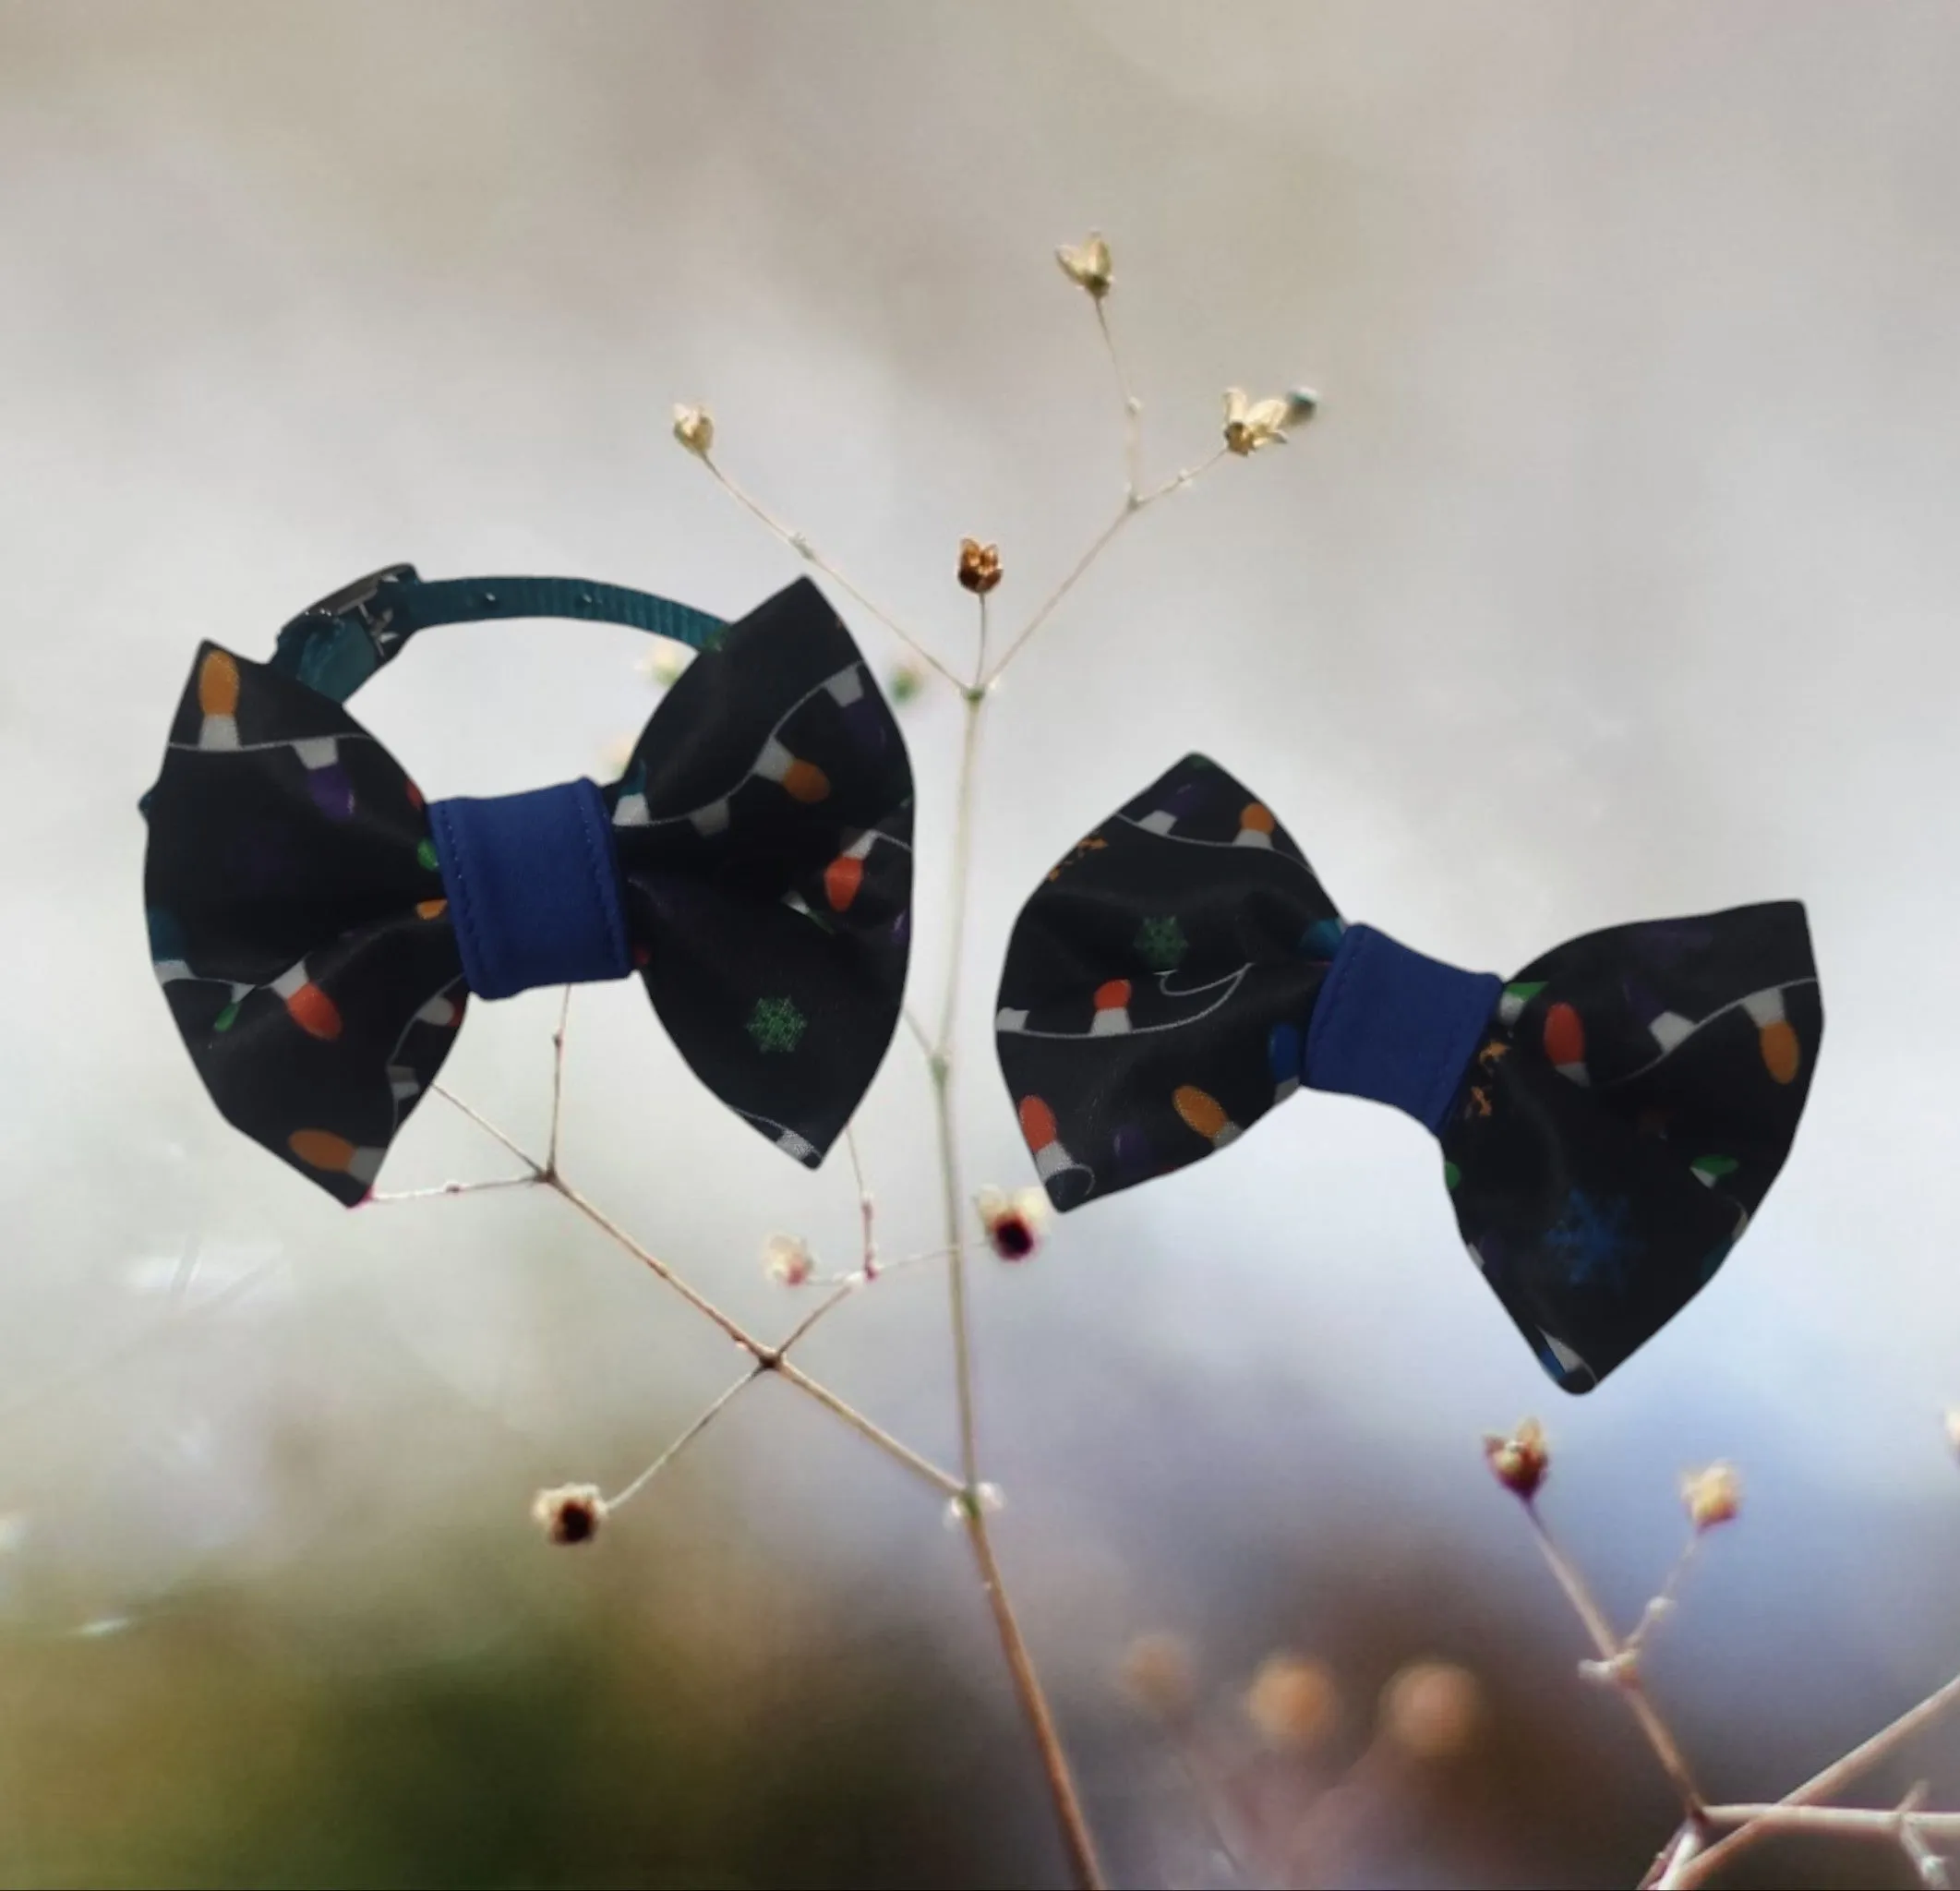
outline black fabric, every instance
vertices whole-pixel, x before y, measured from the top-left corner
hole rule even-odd
[[[624,779],[603,790],[634,962],[676,1043],[709,1089],[800,1161],[815,1167],[875,1073],[897,1021],[909,944],[911,778],[901,734],[851,638],[815,586],[802,580],[714,636],[649,720]],[[412,780],[337,702],[288,675],[206,644],[198,653],[146,813],[150,825],[145,882],[155,969],[200,1076],[227,1119],[350,1206],[367,1195],[391,1139],[446,1058],[469,993],[427,809]]]
[[[1787,901],[1596,932],[1553,949],[1504,985],[1439,1117],[1445,1175],[1463,1240],[1542,1365],[1566,1391],[1588,1391],[1653,1335],[1712,1277],[1763,1199],[1793,1141],[1822,1032],[1822,1006],[1802,906]],[[1259,800],[1205,757],[1187,757],[1077,845],[1027,902],[1013,933],[1001,985],[995,1034],[1003,1069],[1040,1178],[1060,1210],[1169,1173],[1226,1145],[1302,1085],[1305,1041],[1347,928],[1300,850]],[[1377,1034],[1407,1056],[1398,1018]]]

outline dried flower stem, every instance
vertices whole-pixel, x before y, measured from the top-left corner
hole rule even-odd
[[[1132,518],[1153,503],[1190,485],[1224,457],[1228,449],[1220,446],[1203,461],[1178,473],[1157,487],[1140,494],[1132,486],[1116,515],[1104,528],[1071,571],[1036,611],[979,687],[990,692],[1034,634],[1048,620]]]
[[[872,1283],[928,1261],[947,1258],[950,1252],[948,1248],[936,1248],[908,1257],[869,1273],[860,1271],[830,1279],[833,1291],[796,1326],[776,1349],[784,1355],[836,1307]]]
[[[1646,1604],[1641,1618],[1623,1644],[1624,1652],[1630,1655],[1638,1652],[1647,1638],[1658,1626],[1672,1607],[1679,1586],[1695,1558],[1702,1538],[1701,1532],[1691,1534],[1659,1590]]]
[[[666,1262],[640,1243],[558,1174],[549,1174],[509,1136],[474,1108],[439,1083],[429,1086],[534,1170],[533,1181],[547,1187],[635,1259],[758,1362],[835,1414],[862,1436],[945,1494],[957,1495],[967,1486],[932,1463],[783,1356],[784,1348],[768,1343],[749,1331]]]
[[[659,1455],[615,1496],[603,1500],[605,1509],[615,1512],[637,1495],[690,1446],[733,1400],[768,1369],[758,1363],[728,1385]]]
[[[1904,1807],[1886,1809],[1793,1805],[1782,1802],[1708,1807],[1704,1815],[1712,1825],[1731,1825],[1763,1824],[1775,1830],[1895,1837],[1901,1826],[1909,1826],[1929,1837],[1960,1837],[1960,1813],[1922,1813]]]
[[[857,1190],[860,1219],[862,1251],[861,1274],[867,1282],[879,1274],[874,1228],[875,1207],[873,1198],[868,1187],[853,1126],[848,1122],[844,1135]]]
[[[1886,1837],[1899,1846],[1923,1883],[1933,1885],[1947,1883],[1945,1862],[1930,1849],[1929,1838],[1960,1837],[1960,1813],[1927,1813],[1917,1812],[1918,1791],[1896,1809],[1834,1808],[1820,1804],[1960,1702],[1959,1675],[1777,1802],[1710,1807],[1702,1799],[1677,1742],[1644,1692],[1636,1657],[1641,1638],[1661,1617],[1694,1555],[1700,1534],[1691,1538],[1632,1634],[1621,1643],[1572,1561],[1551,1535],[1533,1502],[1522,1504],[1546,1560],[1602,1656],[1602,1674],[1621,1692],[1669,1778],[1682,1796],[1687,1816],[1642,1883],[1661,1891],[1680,1891],[1704,1885],[1743,1849],[1778,1831],[1830,1831]],[[1727,1825],[1737,1828],[1716,1840],[1714,1831]]]
[[[1005,1589],[987,1528],[983,1507],[970,1490],[962,1498],[961,1509],[1012,1680],[1029,1722],[1056,1812],[1073,1881],[1085,1891],[1099,1891],[1104,1883],[1093,1839],[1052,1713]]]
[[[981,1502],[963,1233],[968,1210],[959,1168],[953,1089],[955,1047],[961,988],[971,861],[972,809],[983,713],[988,700],[978,665],[975,684],[962,691],[964,723],[956,801],[949,956],[938,1038],[929,1056],[937,1130],[948,1268],[949,1298],[963,1488],[958,1504],[1004,1654],[1046,1777],[1075,1884],[1090,1891],[1103,1884],[1093,1839],[1052,1714],[1004,1583]],[[985,620],[983,600],[980,665],[984,663]]]
[[[980,1482],[962,1238],[967,1210],[957,1155],[952,1070],[962,970],[971,849],[972,803],[984,697],[971,690],[963,696],[964,729],[956,794],[950,921],[951,937],[944,998],[936,1042],[930,1061],[939,1149],[945,1241],[951,1250],[948,1271],[962,1473],[969,1488]]]
[[[438,1081],[429,1085],[431,1092],[440,1097],[521,1161],[531,1173],[526,1179],[533,1185],[544,1183],[546,1174],[545,1168],[512,1138],[461,1097]]]
[[[1141,487],[1141,402],[1136,396],[1118,351],[1111,324],[1106,297],[1097,297],[1093,302],[1100,332],[1117,380],[1124,413],[1124,459],[1126,495],[1134,502]]]
[[[1956,1676],[1879,1731],[1785,1796],[1762,1815],[1742,1825],[1691,1860],[1667,1882],[1685,1888],[1701,1885],[1740,1851],[1779,1828],[1769,1818],[1817,1804],[1845,1789],[1853,1779],[1892,1753],[1900,1745],[1960,1704],[1960,1676]]]
[[[1645,1692],[1636,1664],[1625,1658],[1630,1651],[1622,1644],[1577,1568],[1552,1536],[1533,1502],[1524,1501],[1522,1506],[1547,1562],[1594,1644],[1615,1688],[1621,1693],[1661,1765],[1678,1792],[1691,1819],[1698,1817],[1704,1802],[1678,1744]]]
[[[930,1036],[913,1010],[908,1005],[902,1012],[903,1021],[913,1036],[922,1055],[930,1062],[932,1053],[932,1043]]]
[[[782,524],[722,470],[710,452],[698,455],[715,479],[738,501],[794,552],[827,576],[902,642],[911,652],[956,687],[962,687],[954,672],[815,549],[805,535]]]
[[[545,1172],[548,1175],[557,1173],[562,1109],[565,1044],[573,987],[568,983],[563,991],[559,1019],[552,1040],[554,1053],[551,1110]]]
[[[371,1192],[365,1205],[389,1205],[512,1188],[539,1186],[544,1179],[541,1173],[533,1173],[519,1176],[470,1180],[449,1180],[438,1185],[395,1191]]]

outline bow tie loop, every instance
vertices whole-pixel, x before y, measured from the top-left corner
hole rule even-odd
[[[467,985],[479,997],[495,1000],[540,987],[621,979],[632,970],[620,875],[605,801],[593,782],[583,780],[496,798],[456,798],[429,804],[429,822]]]
[[[1346,927],[1315,1003],[1304,1049],[1302,1078],[1308,1087],[1387,1103],[1413,1116],[1433,1134],[1440,1133],[1501,994],[1503,981],[1493,975],[1466,972],[1413,951],[1371,926]]]

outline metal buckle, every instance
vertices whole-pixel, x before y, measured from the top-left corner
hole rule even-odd
[[[419,576],[412,563],[398,563],[377,570],[320,598],[299,613],[299,618],[352,619],[363,627],[379,648],[388,638],[387,630],[394,613],[391,608],[374,609],[374,600],[385,587],[401,583],[419,583]]]

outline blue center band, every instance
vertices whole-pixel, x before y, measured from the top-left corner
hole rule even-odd
[[[617,862],[606,805],[595,783],[582,780],[517,794],[486,799],[458,798],[429,803],[428,817],[468,987],[479,998],[498,999],[536,987],[620,979],[632,970]]]
[[[1504,988],[1497,975],[1471,973],[1414,953],[1372,927],[1353,924],[1344,932],[1313,1009],[1304,1057],[1303,1078],[1306,1086],[1379,1101],[1405,1112],[1437,1134]]]

